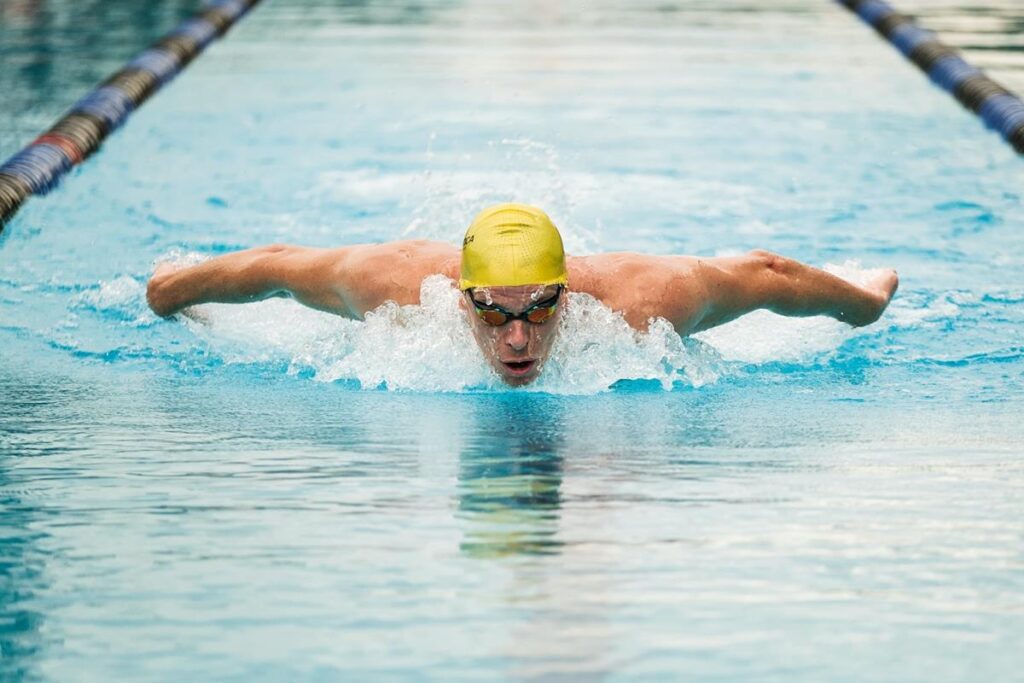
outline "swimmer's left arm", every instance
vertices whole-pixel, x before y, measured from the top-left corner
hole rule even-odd
[[[288,296],[309,307],[349,318],[360,318],[386,301],[394,301],[402,305],[418,303],[421,283],[427,275],[438,273],[457,278],[458,250],[450,244],[420,240],[410,240],[383,244],[366,244],[324,249],[279,244],[253,248],[220,256],[190,267],[178,268],[165,263],[158,267],[147,285],[147,300],[154,313],[166,317],[201,303],[247,303],[277,296]]]
[[[351,248],[316,249],[284,245],[268,245],[220,256],[189,267],[178,267],[168,264],[159,265],[147,284],[147,300],[152,310],[159,315],[166,317],[201,303],[246,303],[279,296],[289,296],[310,307],[348,317],[356,317],[357,313],[352,311],[339,284],[343,279],[340,273]]]
[[[824,271],[770,252],[758,250],[743,256],[705,259],[699,260],[694,270],[697,286],[703,290],[704,309],[676,329],[685,334],[697,332],[725,323],[753,310],[764,309],[783,315],[800,317],[826,315],[854,326],[864,326],[875,322],[887,307],[898,286],[898,278],[895,270],[885,270],[863,287]]]

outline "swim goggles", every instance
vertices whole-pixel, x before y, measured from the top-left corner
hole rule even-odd
[[[518,315],[496,305],[483,303],[475,299],[472,289],[468,290],[477,314],[483,322],[491,326],[501,326],[513,320],[523,320],[530,323],[539,324],[547,322],[555,313],[563,289],[563,285],[558,285],[556,293],[552,296],[531,306]]]

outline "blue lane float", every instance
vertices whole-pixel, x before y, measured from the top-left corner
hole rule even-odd
[[[926,43],[936,42],[936,38],[934,34],[910,23],[903,23],[895,28],[888,36],[889,41],[905,56],[910,58],[915,50]]]
[[[186,20],[173,30],[170,35],[174,36],[179,35],[185,36],[192,39],[198,44],[201,51],[220,35],[218,27],[212,23],[208,18],[198,16]]]
[[[998,132],[1019,154],[1024,154],[1024,100],[986,75],[983,71],[965,61],[956,49],[942,43],[934,33],[918,26],[910,16],[901,13],[882,0],[837,0],[871,26],[905,56],[927,74],[932,82],[955,97],[964,107],[977,114],[988,127]]]
[[[133,110],[135,105],[130,96],[119,87],[103,86],[91,92],[74,104],[70,110],[74,113],[90,114],[103,122],[108,133],[117,129],[128,117]]]
[[[213,0],[158,41],[137,55],[123,68],[76,102],[67,113],[48,130],[0,166],[0,233],[30,195],[45,195],[57,186],[62,177],[96,151],[108,135],[124,124],[136,109],[180,72],[212,42],[222,36],[260,0]]]
[[[11,157],[0,169],[0,174],[20,178],[28,187],[32,194],[45,195],[55,187],[60,177],[72,167],[73,161],[61,146],[45,142],[37,141]]]
[[[955,92],[956,86],[975,76],[983,75],[980,70],[966,62],[961,57],[954,55],[948,55],[937,60],[927,71],[929,77],[936,85],[950,93]]]
[[[164,50],[150,48],[138,55],[128,63],[127,68],[136,68],[147,72],[153,75],[161,85],[172,79],[178,72],[181,65],[178,58]]]

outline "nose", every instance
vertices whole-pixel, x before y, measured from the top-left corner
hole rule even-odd
[[[505,336],[505,342],[513,351],[520,352],[527,348],[529,341],[529,333],[526,327],[526,322],[519,320],[512,320]]]

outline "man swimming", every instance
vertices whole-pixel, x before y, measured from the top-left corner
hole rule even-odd
[[[881,316],[899,285],[895,270],[883,271],[862,287],[826,272],[766,251],[756,250],[742,256],[707,258],[616,253],[577,257],[565,256],[559,232],[542,209],[522,204],[499,204],[483,210],[467,229],[461,251],[453,245],[430,241],[405,241],[325,249],[280,245],[259,247],[221,256],[191,267],[158,266],[148,284],[147,299],[154,313],[167,317],[198,303],[239,303],[286,295],[309,307],[358,320],[389,300],[402,305],[419,303],[421,282],[430,275],[441,274],[456,282],[463,295],[462,304],[475,339],[488,363],[505,383],[518,387],[536,379],[551,351],[567,301],[567,290],[588,293],[622,316],[634,329],[643,330],[653,318],[664,318],[683,336],[711,328],[760,308],[789,316],[826,315],[855,326],[869,325]]]

